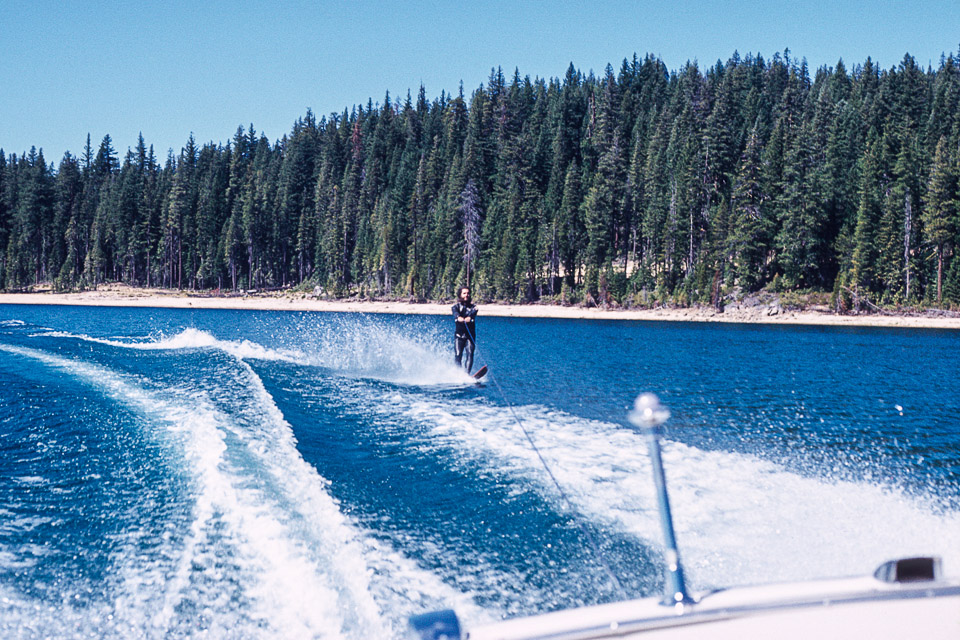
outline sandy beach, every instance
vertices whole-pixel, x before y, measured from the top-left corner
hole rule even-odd
[[[450,303],[414,303],[399,301],[326,300],[299,293],[288,292],[235,295],[214,295],[208,292],[172,292],[154,289],[140,289],[117,285],[108,285],[97,290],[74,293],[0,293],[0,304],[61,305],[203,309],[235,309],[325,312],[344,312],[445,315],[449,313]],[[931,311],[924,314],[904,315],[882,314],[838,315],[825,310],[788,310],[775,305],[728,306],[722,314],[708,308],[609,309],[539,304],[517,305],[497,304],[480,304],[481,314],[487,316],[609,320],[750,323],[805,325],[856,326],[951,329],[960,330],[960,314]]]

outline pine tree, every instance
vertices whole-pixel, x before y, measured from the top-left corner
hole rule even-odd
[[[5,289],[9,286],[6,282],[6,249],[9,243],[10,220],[12,208],[10,194],[10,179],[8,176],[8,166],[5,154],[2,148],[0,148],[0,289]]]
[[[226,195],[229,183],[229,171],[230,153],[217,146],[206,144],[200,151],[197,166],[197,201],[194,245],[198,264],[193,276],[201,289],[211,287],[215,284],[218,289],[222,286],[220,239],[219,235],[229,215]]]
[[[113,216],[116,221],[115,236],[115,259],[112,271],[112,279],[125,281],[129,284],[136,285],[136,260],[135,255],[136,245],[135,238],[137,223],[140,217],[139,207],[140,203],[140,194],[143,190],[142,175],[138,169],[136,157],[132,150],[128,150],[119,173],[117,183],[117,208]]]
[[[286,285],[288,274],[287,266],[292,257],[297,282],[302,282],[310,271],[313,251],[312,240],[315,236],[315,226],[313,218],[315,214],[315,187],[317,179],[315,160],[317,155],[318,133],[313,113],[308,111],[306,118],[297,121],[289,138],[283,146],[283,158],[280,165],[278,191],[279,205],[277,235],[283,268],[281,272],[281,286]]]
[[[780,228],[777,238],[778,251],[784,277],[784,287],[797,288],[823,286],[826,280],[821,270],[821,259],[825,252],[823,244],[826,240],[825,231],[825,213],[816,173],[816,151],[813,146],[812,130],[805,126],[795,137],[788,149],[784,164],[784,182],[781,193],[781,209]]]
[[[765,269],[771,224],[765,213],[766,196],[762,188],[761,152],[758,126],[755,126],[744,150],[734,184],[732,200],[731,232],[727,240],[728,254],[736,282],[747,291],[754,291],[762,286],[766,279]]]
[[[879,253],[877,261],[877,271],[879,290],[885,302],[894,303],[908,301],[911,295],[912,274],[916,271],[912,256],[916,241],[914,230],[914,210],[918,211],[919,173],[915,155],[916,142],[911,138],[903,139],[899,136],[888,136],[888,154],[896,153],[896,160],[893,164],[889,182],[884,188],[877,236]]]
[[[6,287],[11,288],[21,288],[38,284],[48,277],[47,253],[49,246],[47,235],[53,217],[54,201],[53,178],[41,152],[33,146],[29,153],[18,162],[12,163],[13,208],[10,223],[6,260]]]
[[[960,124],[960,65],[954,56],[951,54],[942,60],[939,68],[935,76],[931,90],[931,103],[925,126],[926,149],[931,156],[934,154],[937,143],[941,138],[955,135]]]
[[[617,248],[622,237],[618,237],[619,223],[622,218],[625,180],[624,169],[621,158],[622,150],[618,135],[614,134],[613,140],[600,157],[593,184],[586,194],[583,205],[583,214],[588,238],[587,253],[587,269],[593,269],[597,273],[617,258]],[[595,286],[596,282],[587,284]]]
[[[924,234],[933,251],[936,265],[936,301],[939,306],[943,300],[943,285],[946,261],[951,251],[957,228],[957,176],[946,138],[942,137],[937,145],[923,206],[922,219],[924,226]]]
[[[580,168],[575,161],[567,169],[564,183],[563,196],[557,220],[560,259],[563,269],[564,282],[568,289],[572,289],[578,284],[576,276],[580,268],[582,257],[586,249],[586,231],[581,212],[582,194],[581,196]]]
[[[859,306],[859,300],[868,299],[877,289],[877,260],[878,256],[877,231],[880,216],[881,194],[884,187],[880,183],[882,167],[882,141],[873,135],[868,143],[866,152],[862,160],[860,195],[860,201],[853,238],[853,249],[850,280],[857,298],[854,303]]]

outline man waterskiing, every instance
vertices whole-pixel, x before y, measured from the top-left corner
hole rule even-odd
[[[469,287],[461,287],[458,292],[458,302],[452,306],[452,311],[455,321],[455,360],[458,366],[463,366],[469,374],[472,369],[476,338],[475,319],[478,311],[471,298],[471,291]],[[466,355],[465,363],[462,359]]]

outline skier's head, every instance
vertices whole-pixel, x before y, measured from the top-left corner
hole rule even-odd
[[[469,305],[472,304],[471,291],[469,287],[463,286],[458,289],[458,298],[459,302]]]

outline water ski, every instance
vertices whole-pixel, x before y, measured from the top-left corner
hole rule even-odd
[[[479,380],[486,375],[488,371],[488,366],[484,365],[473,375],[474,379]]]

